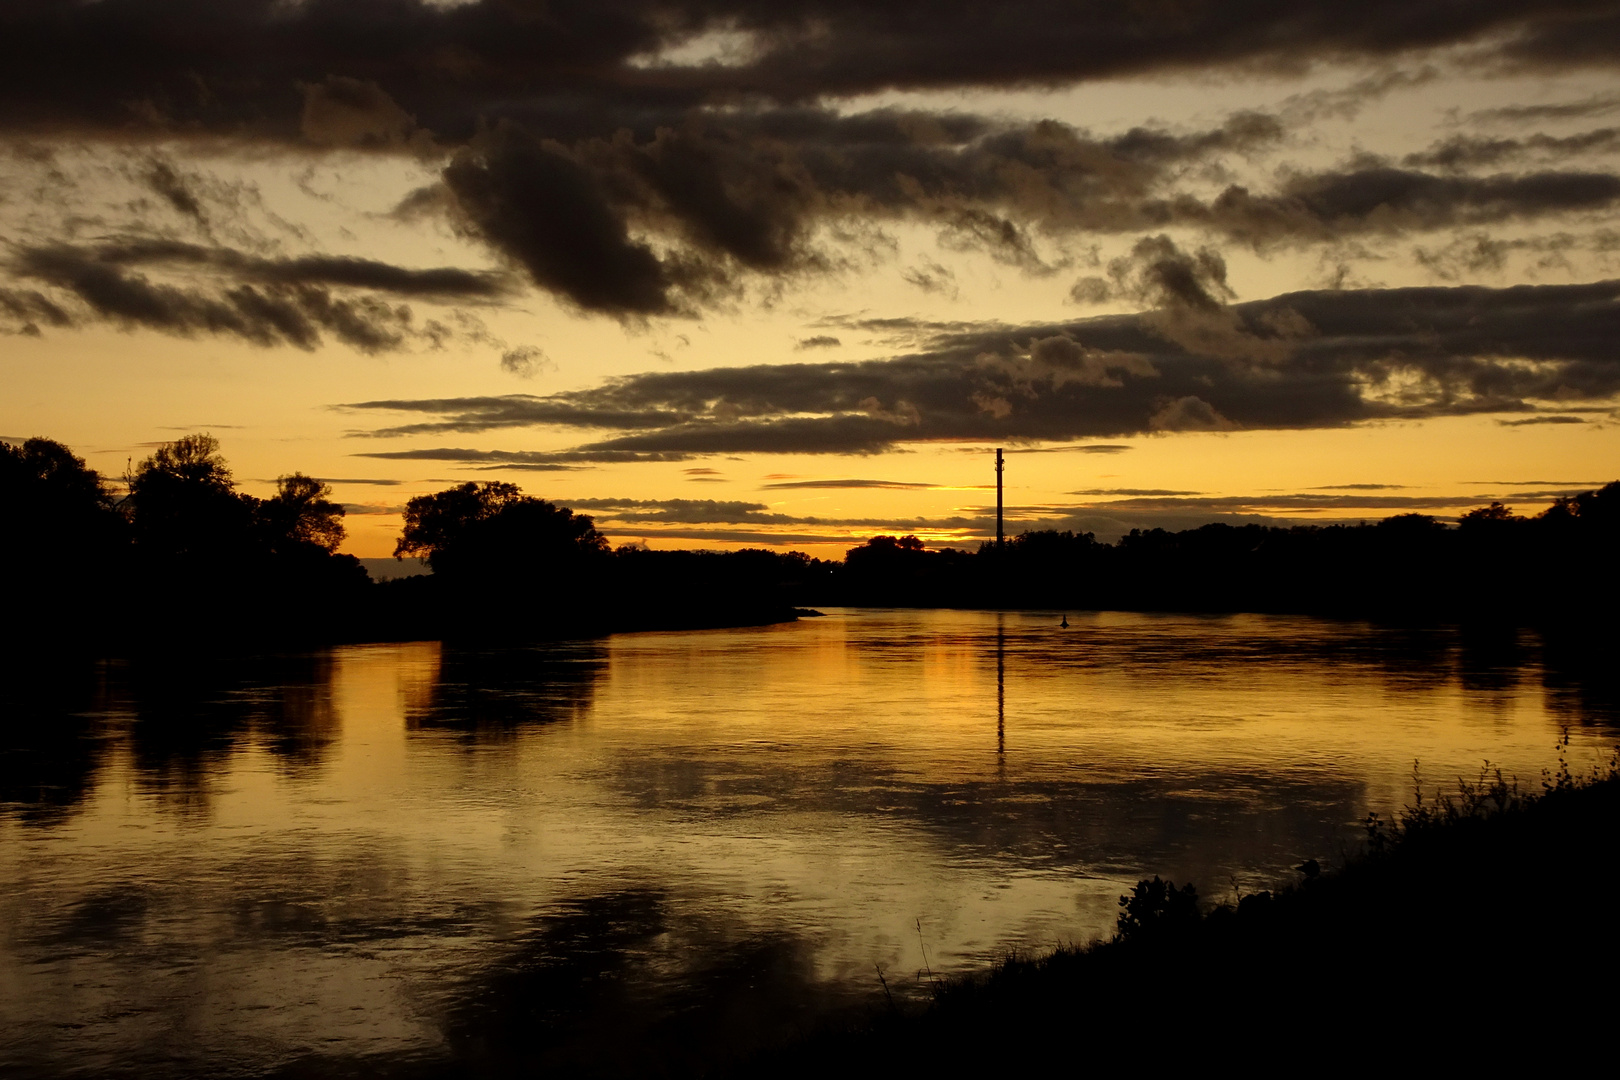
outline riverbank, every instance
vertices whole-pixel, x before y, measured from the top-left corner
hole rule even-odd
[[[1565,767],[1532,792],[1489,772],[1437,802],[1419,802],[1391,822],[1368,818],[1366,851],[1332,873],[1305,863],[1298,885],[1214,905],[1155,877],[1121,899],[1119,927],[1113,939],[1035,959],[1011,958],[986,978],[941,982],[930,1007],[916,1015],[897,1008],[866,1023],[752,1060],[738,1072],[814,1076],[836,1071],[950,1073],[1021,1068],[1054,1055],[1085,1069],[1131,1067],[1199,1068],[1219,1064],[1275,1069],[1341,1068],[1349,1062],[1405,1067],[1424,1061],[1499,1067],[1508,1061],[1550,1064],[1564,1054],[1606,1050],[1620,940],[1616,917],[1620,896],[1620,767],[1619,758],[1581,778]]]
[[[609,598],[597,605],[580,605],[565,611],[499,607],[481,598],[471,601],[439,588],[430,576],[374,584],[341,606],[269,609],[263,604],[236,610],[200,601],[193,604],[156,604],[76,619],[67,611],[50,621],[35,619],[0,625],[0,670],[113,658],[156,656],[243,656],[264,653],[293,653],[346,645],[434,641],[473,646],[512,646],[603,638],[620,633],[688,631],[766,626],[821,615],[819,611],[765,599],[717,597],[671,599],[667,597]]]

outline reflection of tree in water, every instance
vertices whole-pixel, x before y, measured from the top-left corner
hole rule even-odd
[[[1507,698],[1520,685],[1524,666],[1535,659],[1527,647],[1527,634],[1512,624],[1486,624],[1462,627],[1458,635],[1457,672],[1464,689]]]
[[[1257,664],[1274,671],[1339,669],[1364,675],[1376,675],[1403,688],[1445,685],[1455,677],[1456,628],[1444,626],[1399,626],[1318,618],[1245,614],[1211,615],[1150,613],[1118,622],[1109,617],[1075,613],[1070,630],[1060,635],[1046,614],[1009,613],[1003,635],[1009,666],[1027,663],[1149,672],[1173,669],[1179,677],[1195,672],[1217,675],[1250,670],[1245,665]],[[994,657],[997,642],[994,629],[979,630],[971,645],[980,656]]]
[[[293,776],[305,776],[319,768],[329,747],[338,739],[340,723],[333,704],[333,659],[330,652],[272,658],[254,672],[255,680],[238,693],[249,718],[247,723],[267,750],[275,756],[283,772]]]
[[[1545,632],[1543,640],[1543,681],[1550,708],[1574,725],[1620,729],[1620,666],[1615,660],[1617,649],[1613,631],[1598,633],[1589,628]]]
[[[441,729],[456,732],[474,741],[500,740],[523,726],[574,719],[590,709],[597,681],[606,672],[607,650],[597,642],[564,642],[531,647],[485,648],[444,646],[437,677],[424,695],[406,702],[407,726],[413,730]]]
[[[684,1075],[780,1042],[825,1018],[830,1008],[848,1001],[817,977],[813,946],[788,934],[749,933],[714,915],[693,919],[659,889],[630,889],[578,899],[534,919],[518,937],[516,947],[470,980],[444,1018],[444,1032],[451,1056],[442,1075],[533,1075],[555,1070],[562,1075]]]
[[[105,760],[109,732],[98,715],[106,691],[103,666],[84,658],[43,661],[35,655],[27,664],[7,663],[0,667],[0,815],[9,815],[31,824],[50,825],[60,823],[84,800]]]
[[[329,653],[240,658],[144,659],[129,666],[127,691],[134,720],[129,732],[133,762],[144,784],[178,806],[205,806],[210,779],[226,768],[227,761],[247,744],[258,744],[274,756],[286,774],[303,777],[316,770],[338,734],[338,722],[332,703],[333,663]]]
[[[857,759],[781,762],[724,752],[684,755],[648,750],[622,762],[610,781],[625,804],[649,811],[679,810],[709,818],[810,817],[854,823],[879,833],[900,823],[935,840],[955,857],[1001,864],[1009,874],[1032,868],[1089,876],[1099,874],[1138,875],[1147,868],[1185,880],[1225,885],[1233,874],[1251,875],[1257,867],[1289,867],[1308,857],[1332,861],[1346,844],[1359,840],[1369,800],[1364,778],[1325,766],[1281,776],[1263,766],[1184,764],[1138,776],[1075,765],[1056,776],[1040,771],[992,778],[931,778],[912,769]],[[1016,752],[1016,717],[1009,738]]]

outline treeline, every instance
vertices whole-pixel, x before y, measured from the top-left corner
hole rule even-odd
[[[21,644],[79,641],[107,645],[135,643],[154,650],[185,650],[205,646],[222,635],[274,639],[303,636],[318,638],[339,622],[348,631],[372,584],[359,560],[336,552],[344,537],[342,508],[330,500],[330,487],[298,472],[278,478],[276,495],[264,500],[239,492],[215,439],[199,433],[161,446],[128,474],[124,496],[116,497],[103,478],[59,443],[35,437],[19,447],[0,444],[0,499],[8,518],[0,533],[0,597],[6,635]]]
[[[357,559],[337,552],[344,538],[343,512],[325,483],[297,472],[279,477],[275,495],[262,500],[238,491],[216,440],[200,433],[161,446],[131,470],[120,494],[61,444],[42,438],[0,447],[0,503],[8,514],[0,535],[2,628],[11,640],[185,649],[245,638],[279,643],[450,637],[525,638],[588,635],[618,630],[759,624],[793,617],[795,608],[822,605],[869,605],[1288,612],[1429,618],[1606,619],[1620,593],[1620,482],[1566,499],[1527,519],[1496,503],[1465,514],[1455,527],[1416,513],[1367,524],[1291,527],[1213,525],[1177,532],[1135,530],[1111,545],[1088,533],[1033,531],[973,550],[931,550],[915,537],[876,536],[835,562],[757,549],[732,552],[613,550],[590,518],[497,482],[469,483],[409,500],[396,555],[423,558],[432,574],[374,584]]]
[[[19,447],[0,443],[0,503],[7,515],[0,533],[0,633],[11,645],[56,645],[68,641],[101,648],[183,651],[246,643],[298,645],[337,641],[456,637],[529,638],[588,635],[619,630],[769,623],[794,617],[787,594],[802,590],[806,556],[765,552],[613,551],[590,519],[501,483],[470,483],[410,500],[396,555],[423,557],[432,574],[374,583],[357,558],[337,552],[345,537],[344,512],[324,482],[297,472],[279,477],[275,496],[263,500],[238,491],[216,439],[196,433],[163,445],[132,469],[120,494],[61,443],[35,437]]]
[[[913,537],[877,537],[854,549],[809,603],[1276,612],[1439,618],[1607,618],[1620,592],[1620,481],[1597,490],[1561,499],[1535,517],[1519,516],[1498,502],[1466,513],[1455,527],[1421,514],[1403,514],[1372,523],[1284,527],[1214,524],[1177,532],[1133,530],[1114,544],[1101,543],[1090,533],[1034,531],[971,551],[931,551]]]
[[[470,483],[408,501],[396,556],[422,557],[432,574],[383,583],[378,604],[390,626],[416,628],[419,636],[465,635],[569,635],[645,629],[677,629],[764,624],[794,618],[793,600],[805,594],[814,561],[801,554],[749,550],[733,552],[652,551],[629,544],[614,551],[589,517],[523,493],[516,485],[498,482]]]

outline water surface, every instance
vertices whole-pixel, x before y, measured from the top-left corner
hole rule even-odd
[[[1559,667],[1529,631],[1396,630],[1302,618],[1094,614],[1059,630],[1057,613],[857,611],[768,628],[632,635],[542,647],[472,650],[425,643],[341,647],[311,655],[223,661],[111,662],[10,687],[0,796],[0,1071],[29,1074],[170,1072],[195,1075],[492,1070],[516,1062],[615,1071],[679,1065],[897,997],[922,995],[930,979],[1108,932],[1121,892],[1145,874],[1192,880],[1211,899],[1289,879],[1302,859],[1339,862],[1369,810],[1386,814],[1412,799],[1414,759],[1430,792],[1489,761],[1534,786],[1568,728],[1570,761],[1585,765],[1612,744],[1616,711],[1603,689]]]

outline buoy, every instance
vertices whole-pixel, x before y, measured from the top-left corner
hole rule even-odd
[[[1068,628],[1069,625],[1067,620],[1066,613],[1063,616],[1061,624],[1061,628]]]

